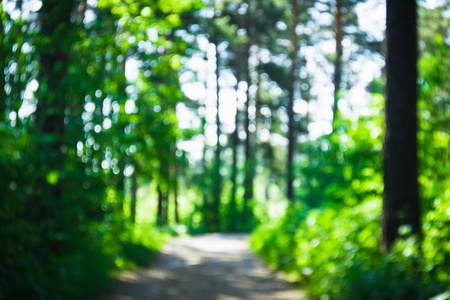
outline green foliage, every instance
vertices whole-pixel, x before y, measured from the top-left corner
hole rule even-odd
[[[147,223],[133,223],[125,212],[124,205],[130,211],[130,202],[125,200],[131,189],[125,169],[142,179],[157,178],[173,190],[174,176],[159,166],[173,165],[174,150],[178,134],[174,105],[183,99],[177,73],[187,46],[181,37],[172,33],[184,23],[180,15],[186,9],[195,9],[201,6],[200,1],[185,1],[169,7],[166,2],[101,1],[83,10],[81,2],[79,11],[74,9],[75,1],[43,1],[41,9],[32,18],[22,19],[21,7],[14,8],[15,3],[7,2],[8,13],[0,3],[1,22],[0,31],[0,86],[0,141],[3,146],[0,150],[0,217],[2,246],[0,250],[0,299],[93,299],[100,293],[114,270],[137,265],[148,265],[163,243],[174,233],[162,231]],[[130,57],[147,62],[138,72],[138,80],[132,85],[125,76],[125,64]],[[158,39],[152,42],[153,51],[144,51],[137,42],[149,41],[147,30],[151,27],[156,30]],[[20,107],[29,107],[24,117]],[[165,51],[155,51],[160,45]]]
[[[315,208],[311,209],[304,206],[291,208],[278,223],[262,226],[252,235],[252,246],[267,261],[275,267],[284,270],[308,286],[313,294],[324,299],[429,299],[434,296],[445,298],[449,288],[449,227],[450,217],[448,179],[448,135],[446,130],[448,122],[447,109],[441,109],[449,103],[445,91],[448,84],[437,75],[448,73],[447,46],[438,34],[432,53],[423,56],[419,62],[421,78],[421,98],[419,106],[420,131],[419,136],[419,150],[421,192],[424,200],[423,235],[420,240],[409,234],[409,228],[404,227],[399,230],[403,237],[398,240],[393,250],[387,255],[381,254],[379,241],[380,227],[382,179],[381,170],[381,123],[379,117],[381,97],[375,93],[374,98],[379,104],[372,107],[373,117],[361,120],[356,125],[344,120],[340,123],[341,129],[328,136],[303,146],[306,156],[300,164],[299,172],[303,181],[299,191],[299,198]]]
[[[408,228],[402,228],[404,236],[388,256],[380,254],[378,240],[382,185],[381,158],[383,87],[379,82],[374,83],[371,116],[360,118],[357,123],[338,117],[334,133],[299,145],[297,201],[285,210],[286,202],[279,194],[269,196],[270,190],[281,190],[281,178],[285,176],[285,150],[282,143],[275,145],[271,139],[285,135],[286,95],[290,85],[288,81],[291,13],[285,0],[204,2],[200,0],[171,1],[129,0],[65,1],[46,0],[39,11],[30,14],[22,1],[1,1],[0,6],[0,166],[0,299],[91,299],[97,297],[110,275],[120,269],[148,265],[164,242],[181,231],[175,224],[173,211],[166,209],[164,216],[156,216],[156,186],[164,193],[164,208],[168,208],[177,191],[188,205],[181,208],[180,217],[192,234],[215,230],[247,231],[260,223],[264,224],[253,234],[252,245],[268,262],[307,284],[315,295],[334,298],[403,299],[432,297],[449,289],[450,227],[449,81],[445,79],[449,72],[448,20],[443,20],[445,8],[421,11],[422,56],[419,62],[421,97],[419,105],[419,147],[421,192],[424,202],[423,234],[420,250],[415,238],[408,235]],[[221,167],[206,144],[201,166],[179,148],[178,142],[207,136],[206,102],[185,99],[179,79],[180,70],[193,78],[195,70],[186,70],[187,57],[199,59],[206,53],[197,53],[207,39],[220,51],[220,85],[233,86],[230,74],[235,73],[238,82],[246,80],[250,83],[247,115],[253,111],[250,124],[254,129],[254,156],[246,161],[239,154],[239,138],[236,144],[237,166],[235,191],[226,179],[230,153],[224,144]],[[332,12],[335,2],[305,2],[300,3],[298,70],[294,70],[301,78],[296,91],[307,103],[314,78],[308,72],[305,54],[311,44],[330,37],[330,28],[319,28],[310,15]],[[345,23],[349,41],[365,46],[349,54],[368,56],[365,50],[379,43],[369,39],[356,26],[355,1],[349,1]],[[177,117],[178,103],[198,110],[199,128],[179,129]],[[244,169],[257,175],[254,199],[244,202]],[[305,114],[294,121],[300,138],[305,138],[309,115]],[[153,190],[136,202],[137,185],[150,182]],[[243,112],[238,104],[237,137],[247,129],[241,122]],[[126,77],[126,70],[133,62],[137,65],[134,76]],[[223,189],[213,188],[214,182],[223,182]],[[169,227],[155,227],[156,219]],[[240,100],[245,92],[241,86],[237,94]],[[220,208],[220,223],[214,212]],[[344,82],[353,81],[349,73]]]
[[[448,74],[450,71],[450,60],[447,53],[450,51],[450,46],[443,41],[443,37],[437,33],[432,41],[428,42],[429,51],[424,54],[419,61],[420,88],[421,94],[418,107],[419,113],[419,124],[420,130],[418,134],[420,165],[420,172],[419,181],[423,188],[422,194],[425,210],[432,206],[435,199],[447,194],[449,183],[447,174],[450,170],[450,153],[449,148],[450,140],[448,130],[450,113],[450,97],[448,93],[450,83],[442,78],[443,74]]]
[[[450,276],[448,272],[450,265],[450,241],[449,237],[450,231],[450,195],[448,189],[444,198],[438,198],[434,201],[432,209],[425,216],[423,225],[424,239],[422,244],[424,259],[424,268],[428,275],[428,280],[431,282],[437,281],[446,283],[446,288],[450,290]]]
[[[368,197],[381,194],[383,188],[381,171],[382,165],[381,156],[382,144],[381,117],[379,111],[384,102],[382,96],[374,93],[372,108],[374,116],[361,118],[358,122],[353,123],[348,120],[339,120],[337,130],[327,136],[302,144],[300,151],[303,156],[298,166],[300,185],[298,196],[309,205],[314,207],[330,202],[342,205],[355,205]]]
[[[148,266],[153,258],[154,258],[159,251],[162,245],[172,236],[176,234],[175,232],[169,232],[163,231],[152,224],[148,223],[137,223],[134,228],[130,228],[123,236],[119,244],[120,245],[118,253],[116,255],[116,265],[119,267],[132,267],[136,265],[141,266]]]
[[[293,279],[301,281],[316,296],[327,299],[428,299],[450,288],[448,273],[448,259],[450,252],[448,237],[448,225],[450,221],[449,202],[441,203],[428,213],[425,219],[422,249],[418,248],[417,238],[408,235],[408,228],[401,228],[405,238],[399,239],[392,252],[383,256],[380,251],[380,226],[381,198],[374,198],[352,207],[337,208],[332,206],[313,209],[298,206],[290,209],[278,223],[261,226],[252,234],[251,243],[254,250],[260,254],[262,258],[274,267],[287,272]]]
[[[435,112],[448,101],[441,92],[447,87],[445,82],[433,79],[436,71],[444,66],[433,62],[434,58],[425,55],[420,62],[423,85],[420,106],[419,159],[421,167],[421,192],[424,197],[423,235],[420,239],[409,234],[410,228],[404,226],[399,230],[402,238],[398,239],[392,251],[386,255],[382,253],[379,239],[380,228],[382,180],[381,165],[381,141],[382,137],[380,111],[383,98],[378,94],[373,94],[372,117],[362,118],[356,123],[341,119],[338,129],[330,135],[302,145],[304,156],[299,165],[301,183],[298,193],[300,201],[288,209],[283,219],[259,227],[252,235],[252,247],[261,257],[275,268],[283,270],[306,286],[312,294],[323,299],[416,299],[445,298],[449,289],[449,227],[450,217],[448,179],[448,136],[445,129],[447,117]],[[441,44],[438,37],[436,51],[438,57],[447,51],[448,45]]]

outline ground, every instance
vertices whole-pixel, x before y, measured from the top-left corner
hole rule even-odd
[[[280,274],[272,271],[259,260],[251,251],[245,234],[209,234],[192,237],[179,237],[166,244],[150,268],[142,268],[122,273],[112,284],[107,294],[103,296],[102,300],[135,300],[139,299],[160,300],[236,300],[240,299],[257,300],[304,300],[308,299],[305,292],[297,290]]]

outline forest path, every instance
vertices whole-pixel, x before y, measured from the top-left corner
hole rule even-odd
[[[200,236],[175,238],[165,245],[150,269],[142,268],[122,273],[113,283],[109,293],[101,299],[105,300],[236,300],[240,299],[253,300],[304,300],[308,299],[305,292],[298,291],[278,273],[271,271],[251,251],[245,234],[209,234]]]

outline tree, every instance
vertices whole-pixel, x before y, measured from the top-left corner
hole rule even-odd
[[[68,206],[66,193],[68,193],[67,177],[67,140],[65,120],[65,116],[68,99],[69,81],[68,71],[69,61],[69,55],[73,41],[74,33],[71,17],[74,6],[74,1],[61,2],[53,0],[43,1],[40,13],[41,21],[41,34],[44,40],[39,50],[39,59],[40,67],[38,79],[39,79],[38,102],[36,110],[36,151],[41,157],[36,157],[36,167],[39,172],[37,176],[33,205],[38,205],[34,209],[42,214],[40,218],[44,220],[44,231],[64,232],[67,228],[62,227],[65,210]],[[49,234],[48,247],[55,253],[62,251],[61,242]]]
[[[288,118],[288,144],[287,167],[287,198],[292,201],[294,199],[293,180],[294,182],[293,166],[294,154],[297,136],[296,135],[294,116],[294,111],[295,91],[297,80],[297,68],[298,36],[296,32],[296,28],[298,23],[298,12],[299,6],[297,0],[292,0],[292,7],[291,40],[290,58],[291,62],[291,67],[289,75],[289,83],[288,92],[289,96],[287,108]]]
[[[342,73],[342,65],[343,47],[342,43],[344,36],[344,30],[342,20],[343,14],[342,9],[343,11],[343,0],[336,0],[336,5],[334,26],[334,30],[336,42],[336,56],[334,64],[335,65],[334,72],[334,77],[333,81],[334,87],[334,93],[333,116],[333,124],[334,126],[337,115],[338,109],[338,103],[340,95],[340,89]]]
[[[63,1],[47,0],[39,1],[40,7],[21,1],[7,0],[0,4],[0,138],[3,146],[0,152],[0,187],[4,191],[0,203],[0,222],[7,225],[0,229],[2,243],[0,269],[0,298],[78,299],[93,298],[118,256],[128,259],[126,246],[138,242],[128,224],[126,213],[131,212],[131,221],[135,219],[137,184],[154,179],[160,183],[165,203],[169,192],[175,189],[176,174],[166,171],[174,157],[178,134],[175,110],[176,103],[184,100],[179,85],[177,71],[187,46],[182,40],[181,12],[193,9],[200,1],[186,1],[169,5],[163,1]],[[125,65],[132,59],[142,64],[137,82],[125,78]],[[131,202],[126,195],[131,180]],[[152,30],[156,31],[156,40],[147,34]],[[134,168],[132,179],[126,178]],[[121,204],[131,207],[124,211]],[[167,216],[167,204],[162,212]]]
[[[238,153],[239,138],[238,134],[239,118],[238,99],[237,94],[238,96],[239,84],[241,75],[240,64],[240,45],[235,45],[234,50],[234,60],[235,64],[234,68],[236,80],[236,94],[235,99],[236,111],[234,123],[235,125],[234,131],[232,132],[231,139],[232,159],[231,172],[231,176],[230,180],[232,185],[231,190],[230,200],[228,209],[229,211],[229,230],[234,231],[237,229],[237,205],[236,201],[237,183],[237,177],[238,167],[237,169]]]
[[[251,56],[251,48],[253,41],[253,31],[255,30],[252,18],[252,13],[254,13],[255,7],[255,3],[249,0],[243,3],[247,4],[245,20],[245,28],[247,39],[243,55],[244,63],[244,68],[243,72],[247,84],[244,120],[244,126],[246,137],[244,144],[244,198],[242,215],[244,224],[249,222],[249,218],[252,217],[250,205],[253,198],[254,188],[254,178],[255,166],[253,149],[254,147],[254,135],[250,130],[250,108],[251,104],[250,93],[250,88],[252,84],[250,65],[249,61]]]
[[[385,250],[389,250],[399,235],[399,227],[404,226],[410,226],[412,233],[420,234],[421,230],[420,221],[420,210],[417,175],[418,160],[417,155],[417,31],[417,10],[415,0],[407,0],[401,1],[387,0],[387,20],[386,24],[387,44],[387,51],[386,72],[387,76],[386,99],[386,133],[384,147],[384,184],[382,229],[383,245]]]
[[[220,224],[220,209],[222,189],[222,177],[220,173],[222,162],[221,156],[222,148],[220,142],[221,133],[220,108],[220,88],[219,81],[220,83],[221,54],[219,50],[219,42],[215,40],[215,60],[216,66],[215,70],[216,80],[216,133],[217,141],[215,151],[213,190],[213,196],[211,209],[212,217],[212,227],[216,232],[219,228]]]
[[[132,224],[135,224],[136,218],[136,212],[137,196],[138,182],[137,173],[138,173],[136,169],[135,169],[132,175],[131,182],[131,194],[130,213],[130,217]]]
[[[333,114],[332,125],[334,131],[338,126],[337,121],[339,110],[338,102],[344,97],[344,94],[358,78],[352,78],[356,70],[352,67],[352,62],[359,60],[363,57],[368,57],[381,52],[381,42],[360,28],[359,16],[356,11],[356,7],[360,4],[366,3],[367,0],[360,1],[356,0],[329,0],[325,1],[316,1],[315,8],[321,15],[328,15],[333,21],[329,24],[320,24],[317,36],[312,38],[316,44],[320,44],[322,39],[328,40],[332,31],[335,44],[335,51],[326,57],[333,66],[334,70],[332,75],[333,93],[333,100],[332,110]],[[350,46],[344,45],[344,41],[351,42]]]
[[[3,10],[3,5],[4,4],[0,3],[0,21],[1,19],[0,26],[0,88],[0,123],[6,120],[6,107],[7,96],[4,88],[5,86],[5,79],[4,72],[7,65],[6,56],[7,53],[4,41],[5,40],[4,35],[4,29],[3,20],[5,19],[6,15]]]

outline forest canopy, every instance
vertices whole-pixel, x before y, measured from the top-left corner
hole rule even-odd
[[[175,234],[217,232],[251,232],[252,247],[266,262],[306,285],[313,295],[325,299],[431,299],[449,299],[450,286],[450,163],[450,1],[340,0],[303,1],[299,0],[156,0],[3,0],[0,4],[0,191],[0,299],[88,299],[97,297],[116,270],[148,264],[165,241]]]

